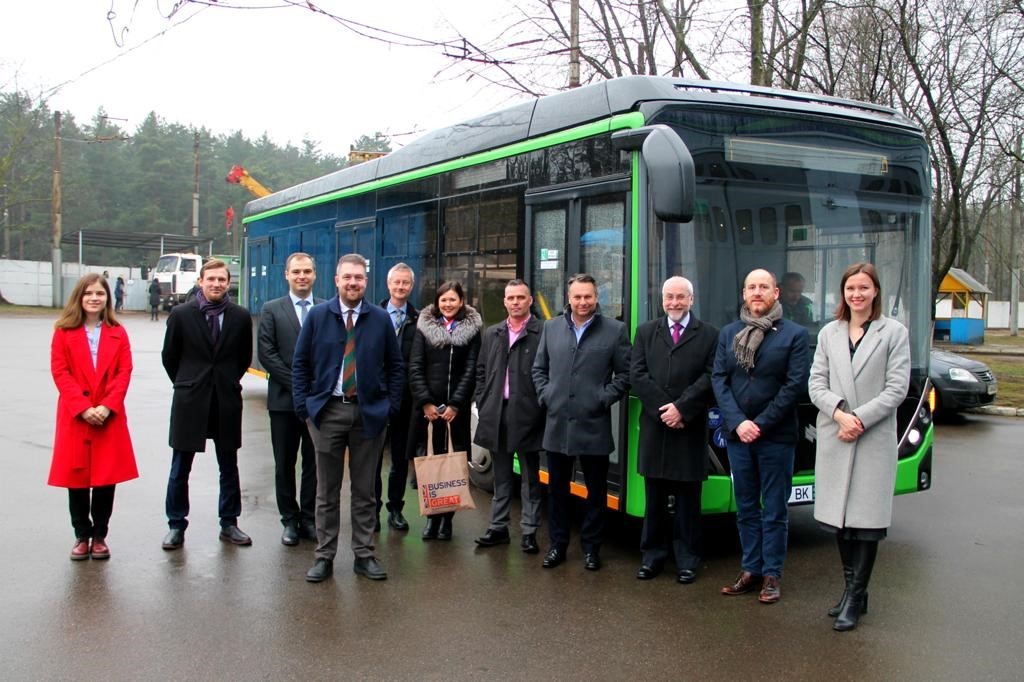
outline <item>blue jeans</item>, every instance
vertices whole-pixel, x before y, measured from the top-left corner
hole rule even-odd
[[[726,446],[732,474],[737,510],[737,525],[742,551],[742,569],[755,575],[781,577],[787,549],[788,527],[788,500],[791,489],[795,448],[793,444],[767,441],[756,441],[750,444],[729,440]]]

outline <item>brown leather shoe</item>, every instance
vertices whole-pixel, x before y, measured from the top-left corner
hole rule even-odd
[[[765,576],[763,582],[761,590],[758,598],[761,603],[768,604],[776,603],[780,598],[780,578],[773,576]]]
[[[762,580],[761,576],[757,576],[748,571],[742,571],[733,583],[722,587],[720,591],[721,595],[734,596],[744,594],[756,590],[758,585]]]

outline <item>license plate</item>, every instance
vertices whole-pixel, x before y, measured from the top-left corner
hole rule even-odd
[[[997,391],[997,385],[993,383],[994,384],[989,384],[987,387],[987,393],[990,395],[995,395]]]
[[[805,484],[807,485],[792,486],[791,493],[788,501],[789,505],[811,503],[814,501],[815,493],[813,484]]]

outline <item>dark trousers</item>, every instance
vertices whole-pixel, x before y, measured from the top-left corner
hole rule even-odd
[[[609,466],[609,456],[586,455],[578,457],[587,489],[586,507],[581,530],[581,542],[584,553],[598,552],[603,539],[604,523],[607,504],[607,477]],[[564,550],[568,547],[570,536],[569,528],[571,499],[570,484],[572,480],[574,456],[561,453],[547,452],[549,479],[549,529],[552,547]]]
[[[411,420],[411,400],[403,400],[402,408],[397,416],[389,423],[387,436],[390,454],[390,466],[387,476],[387,501],[386,506],[389,511],[400,511],[404,509],[404,499],[409,470],[409,424]],[[378,515],[384,503],[382,474],[383,470],[383,455],[378,463],[376,485],[377,511]]]
[[[351,546],[356,558],[372,557],[374,553],[373,539],[376,505],[374,480],[385,435],[384,431],[370,439],[365,434],[359,405],[346,403],[336,398],[328,401],[320,413],[320,428],[310,427],[316,449],[318,481],[315,523],[318,537],[318,545],[315,551],[315,557],[333,560],[336,556],[340,531],[340,495],[347,449],[350,481]]]
[[[68,490],[69,496],[69,511],[76,538],[81,539],[103,539],[107,536],[109,520],[112,513],[115,489],[115,485],[109,485],[92,488],[72,488]]]
[[[314,524],[316,495],[316,457],[314,445],[305,422],[289,411],[270,411],[271,440],[275,463],[275,487],[277,504],[283,526],[297,527],[300,522]],[[296,501],[296,466],[301,451],[301,472],[299,492]]]
[[[510,521],[510,511],[514,485],[514,468],[515,448],[508,445],[508,406],[506,400],[501,411],[498,439],[498,449],[491,452],[494,475],[494,487],[489,528],[498,531],[507,531]],[[541,511],[542,489],[539,478],[539,451],[518,452],[521,477],[521,517],[520,526],[523,535],[535,534],[541,525]]]
[[[697,570],[700,560],[696,550],[700,526],[702,481],[678,481],[647,477],[645,481],[646,507],[641,538],[642,564],[650,565],[663,563],[671,552],[678,570]],[[674,519],[670,518],[667,506],[669,495],[675,497],[675,508]]]
[[[741,568],[754,574],[780,578],[787,551],[788,533],[788,501],[791,490],[795,451],[794,444],[759,440],[749,444],[730,440],[727,445],[737,508],[737,525],[742,551]]]
[[[169,527],[183,529],[188,527],[189,501],[189,476],[191,471],[195,453],[177,450],[173,450],[165,504]],[[218,512],[221,527],[236,525],[241,511],[241,497],[239,476],[237,462],[237,450],[224,448],[215,440],[215,446],[220,475],[219,480],[219,499]]]

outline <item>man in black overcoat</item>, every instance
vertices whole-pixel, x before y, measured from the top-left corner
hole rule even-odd
[[[491,452],[494,474],[494,490],[489,528],[475,542],[484,548],[510,542],[509,523],[514,478],[513,457],[518,455],[522,480],[521,495],[521,547],[524,552],[534,554],[539,552],[536,534],[541,522],[541,485],[539,479],[539,457],[544,431],[544,413],[539,403],[532,377],[532,366],[540,341],[542,322],[531,314],[532,297],[528,286],[523,280],[513,279],[505,286],[504,305],[509,317],[485,330],[481,337],[481,349],[476,368],[476,401],[479,417],[474,442]]]
[[[241,444],[242,391],[240,381],[252,361],[252,323],[249,311],[230,301],[227,294],[230,281],[229,269],[223,261],[212,259],[203,264],[200,274],[200,291],[193,301],[175,307],[168,318],[162,354],[162,363],[173,385],[169,443],[173,452],[166,497],[166,512],[170,529],[163,541],[163,549],[172,550],[182,547],[189,510],[188,481],[195,453],[205,451],[207,439],[213,439],[220,473],[219,514],[222,540],[238,545],[251,545],[251,538],[239,529],[237,523],[241,510],[241,496],[236,453]]]
[[[676,563],[678,583],[690,583],[695,580],[699,562],[696,547],[700,524],[702,483],[707,477],[708,456],[706,414],[713,396],[710,379],[716,349],[718,329],[699,320],[690,311],[693,301],[693,288],[690,281],[682,277],[670,277],[662,286],[662,304],[665,315],[638,326],[632,351],[630,384],[641,403],[638,470],[645,479],[646,508],[641,542],[642,562],[636,576],[643,580],[654,578],[662,571],[667,558],[671,555]],[[675,520],[669,517],[668,496],[675,497]]]

